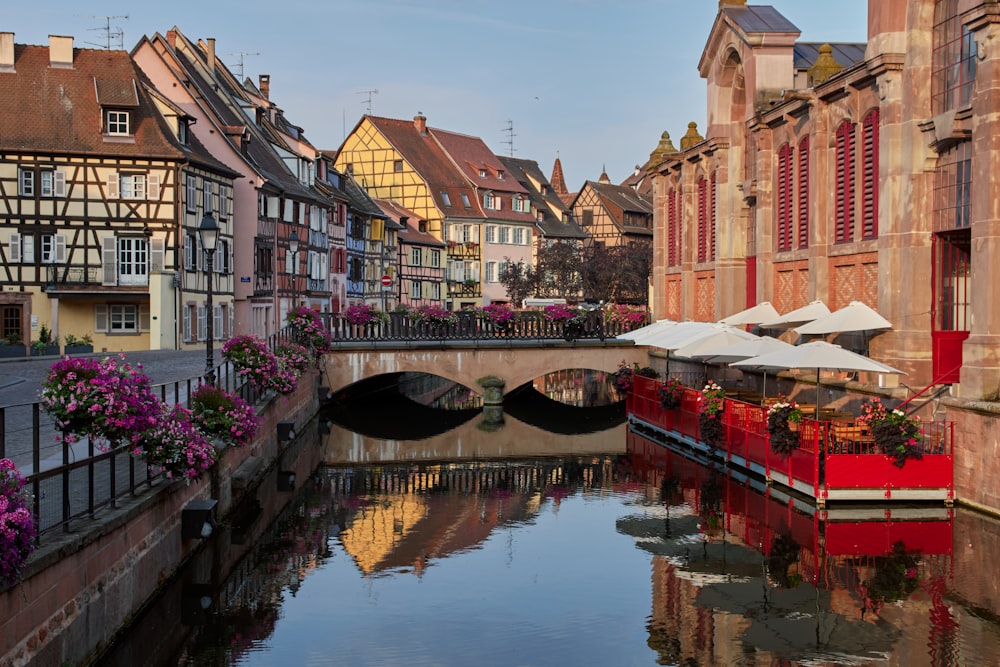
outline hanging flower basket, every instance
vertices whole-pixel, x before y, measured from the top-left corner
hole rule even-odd
[[[10,459],[0,457],[0,591],[5,591],[17,582],[24,564],[35,549],[36,523],[31,511],[31,498],[25,486],[25,480]]]
[[[786,457],[800,446],[798,430],[798,426],[803,417],[803,413],[796,403],[780,400],[768,407],[767,418],[767,429],[769,436],[771,450],[778,455]]]
[[[206,384],[201,386],[191,395],[190,404],[193,424],[210,439],[218,439],[230,446],[242,446],[249,443],[257,431],[260,421],[252,407],[241,398],[218,387]]]
[[[873,399],[862,405],[862,415],[857,421],[866,425],[880,452],[893,458],[893,465],[902,468],[909,459],[922,460],[922,436],[918,417],[909,417],[901,410],[890,410],[877,399]]]
[[[724,443],[724,428],[722,417],[724,410],[725,392],[720,386],[710,380],[703,389],[699,398],[699,408],[698,413],[700,438],[705,443],[713,447],[718,447]]]
[[[664,384],[659,387],[658,393],[662,407],[666,409],[675,409],[681,406],[685,388],[679,379],[675,378],[668,378]]]

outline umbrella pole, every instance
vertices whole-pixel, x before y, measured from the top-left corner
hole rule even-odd
[[[820,368],[817,367],[816,376],[816,397],[815,414],[815,418],[818,422],[819,418],[819,413],[820,391]]]
[[[765,405],[767,404],[766,385],[766,381],[767,375],[766,368],[763,373],[762,396],[763,396],[762,400],[762,404]]]

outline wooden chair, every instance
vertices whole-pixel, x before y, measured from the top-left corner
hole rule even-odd
[[[875,449],[873,437],[868,433],[866,428],[861,425],[850,423],[832,423],[831,428],[832,441],[830,449],[831,453],[846,454],[874,453]]]

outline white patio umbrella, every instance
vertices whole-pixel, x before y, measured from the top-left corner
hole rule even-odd
[[[830,310],[823,301],[816,300],[798,309],[789,312],[773,320],[770,320],[760,323],[761,328],[767,328],[788,329],[826,316],[830,314]]]
[[[767,335],[751,340],[742,341],[695,356],[704,358],[706,362],[714,364],[730,364],[736,361],[740,361],[772,352],[786,350],[795,346]],[[762,368],[763,376],[762,393],[766,399],[766,388],[767,368]]]
[[[692,334],[688,340],[673,350],[675,356],[689,358],[700,357],[707,353],[711,353],[720,348],[730,346],[736,343],[745,342],[750,342],[760,339],[756,335],[739,328],[726,325],[712,325],[714,326]]]
[[[678,322],[672,327],[662,329],[642,338],[636,343],[669,350],[673,350],[689,342],[693,336],[713,327],[716,323],[690,321]]]
[[[868,354],[868,331],[892,328],[892,324],[869,306],[859,301],[852,301],[849,305],[839,309],[828,315],[794,328],[798,334],[824,334],[850,332],[862,332],[863,346],[864,353]]]
[[[753,324],[759,324],[766,321],[778,320],[781,316],[770,302],[765,301],[754,306],[719,320],[720,323],[733,326]]]
[[[669,319],[662,319],[650,324],[616,336],[617,339],[631,340],[635,341],[637,345],[641,344],[639,341],[653,334],[670,328],[677,324],[677,322]]]
[[[815,341],[793,347],[789,350],[781,350],[731,363],[732,367],[763,368],[778,370],[816,368],[817,388],[816,415],[818,419],[819,405],[819,378],[821,370],[875,372],[889,374],[905,374],[905,372],[825,341]]]

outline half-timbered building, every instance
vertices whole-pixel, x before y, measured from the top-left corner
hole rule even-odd
[[[97,350],[177,349],[192,330],[204,333],[204,299],[207,280],[215,278],[220,332],[231,319],[233,258],[232,193],[235,173],[213,157],[189,130],[194,118],[156,92],[126,52],[74,49],[72,37],[50,37],[49,46],[15,45],[13,33],[0,33],[0,199],[5,213],[0,218],[1,335],[10,342],[35,340],[43,326],[57,336],[91,337]],[[213,275],[207,275],[195,237],[185,231],[196,228],[205,212],[213,212],[219,220],[221,238]],[[202,307],[190,320],[184,316],[183,304],[190,299]]]
[[[395,294],[397,303],[411,307],[426,305],[444,306],[444,300],[446,244],[427,232],[426,222],[410,211],[389,200],[375,200],[389,219],[399,226],[398,236],[399,244],[397,270],[389,274],[392,280],[389,290]]]

